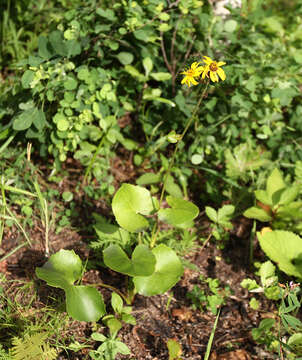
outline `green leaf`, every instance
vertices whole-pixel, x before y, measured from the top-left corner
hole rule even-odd
[[[129,232],[124,229],[119,227],[115,225],[104,223],[97,223],[94,227],[95,230],[99,238],[104,241],[116,242],[122,245],[126,245],[129,243],[130,239]]]
[[[198,215],[199,211],[198,207],[192,203],[188,201],[178,198],[171,196],[167,196],[166,201],[172,207],[170,208],[160,209],[158,212],[159,219],[162,221],[175,226],[181,226],[186,223],[191,221]]]
[[[16,117],[14,118],[13,123],[13,129],[19,131],[25,130],[29,128],[32,124],[34,122],[37,127],[39,126],[43,126],[45,123],[45,117],[43,112],[37,108],[35,107],[34,107],[24,111]]]
[[[28,89],[26,88],[30,88],[30,85],[33,80],[35,77],[35,72],[31,70],[26,70],[22,76],[21,81],[23,88]]]
[[[157,73],[151,73],[151,77],[152,77],[157,81],[166,81],[171,79],[171,74],[166,72],[159,72]]]
[[[262,208],[253,206],[246,210],[243,214],[245,217],[253,219],[256,219],[263,222],[267,222],[272,220],[272,218],[270,214],[269,214],[263,209]]]
[[[255,193],[256,199],[260,201],[261,203],[272,206],[272,200],[270,196],[269,196],[265,190],[257,190],[253,193]]]
[[[115,15],[113,10],[109,9],[103,10],[102,8],[98,7],[96,10],[96,14],[107,20],[112,21],[110,22],[115,22],[117,19]]]
[[[276,168],[275,168],[270,175],[267,180],[266,187],[266,191],[269,197],[273,200],[273,194],[282,189],[286,187],[286,185],[283,179],[281,172]]]
[[[108,247],[103,251],[104,263],[110,268],[115,271],[131,276],[147,276],[151,275],[154,271],[156,261],[154,255],[146,245],[137,245],[132,254],[131,260],[129,259],[126,253],[122,250],[120,246],[113,244]]]
[[[261,235],[261,233],[257,233],[260,245],[262,249],[270,259],[277,263],[278,267],[287,274],[302,278],[302,239],[297,235],[291,232],[287,231],[279,230],[267,232]]]
[[[46,60],[50,59],[53,55],[53,53],[48,40],[47,37],[43,36],[39,36],[38,41],[38,52],[39,56]]]
[[[133,54],[128,52],[120,52],[117,56],[118,60],[124,65],[128,65],[132,63],[134,58]]]
[[[166,190],[168,194],[174,197],[179,198],[183,198],[183,194],[181,189],[180,187],[175,181],[173,177],[174,176],[168,175],[167,179],[166,180]]]
[[[233,216],[235,208],[233,205],[223,205],[218,211],[218,224],[220,221],[231,220],[229,219]]]
[[[113,309],[115,313],[120,314],[122,313],[123,307],[123,301],[122,299],[117,293],[113,292],[111,298],[111,304]]]
[[[62,250],[52,255],[48,261],[41,267],[36,268],[36,275],[41,279],[47,282],[47,284],[54,287],[58,287],[64,289],[66,286],[71,285],[77,280],[79,279],[82,273],[82,264],[81,260],[78,255],[77,256],[73,250]]]
[[[94,288],[89,286],[75,286],[72,284],[82,276],[82,262],[78,255],[77,256],[73,250],[61,250],[50,257],[50,259],[41,267],[36,268],[36,273],[37,277],[47,282],[48,285],[60,288],[64,290],[66,295],[66,306],[68,314],[75,319],[81,321],[96,321],[105,314],[105,306],[102,298],[98,291]]]
[[[78,83],[76,79],[72,77],[67,77],[67,78],[64,82],[64,88],[67,90],[73,90],[77,88]]]
[[[174,339],[170,339],[167,341],[167,345],[169,353],[169,360],[179,360],[182,353],[181,345],[175,340]]]
[[[136,181],[137,185],[146,185],[155,184],[160,182],[161,178],[160,174],[157,174],[149,172],[140,176]]]
[[[154,273],[148,277],[134,277],[133,281],[137,290],[139,294],[147,296],[151,296],[164,293],[175,285],[179,280],[183,273],[183,267],[180,260],[174,251],[165,245],[164,244],[160,244],[151,251],[155,256],[156,260],[156,264]]]
[[[87,321],[85,322],[97,321],[106,313],[105,306],[103,299],[100,293],[94,288],[90,286],[84,286],[70,286],[65,288],[66,298],[66,308],[69,315],[74,319],[80,321]]]
[[[148,77],[150,72],[152,71],[153,67],[153,63],[151,58],[149,57],[147,57],[143,59],[143,65],[145,70],[145,74],[147,78]]]
[[[120,226],[131,232],[137,232],[143,229],[148,226],[148,222],[141,214],[148,215],[154,210],[154,206],[152,198],[150,192],[146,189],[142,187],[124,183],[116,193],[112,201],[112,209],[115,216],[116,220]]]
[[[275,277],[275,267],[271,261],[265,261],[261,266],[259,270],[259,274],[261,279],[261,283],[263,287],[268,286],[273,284],[267,282],[267,280],[273,277]]]
[[[278,202],[278,205],[288,205],[294,201],[299,194],[300,190],[300,186],[296,185],[293,185],[283,190],[281,194],[280,193],[280,198]]]
[[[237,27],[237,22],[235,20],[229,19],[231,20],[227,20],[224,24],[224,30],[227,32],[231,33],[235,31]]]
[[[209,206],[206,206],[205,209],[206,214],[210,220],[214,222],[215,223],[219,222],[218,221],[218,215],[217,211],[213,208]]]
[[[145,82],[146,80],[145,76],[139,72],[136,68],[130,65],[126,65],[125,67],[125,71],[129,73],[132,77],[136,78],[137,80],[141,82]]]
[[[44,110],[38,109],[34,112],[33,117],[33,123],[37,130],[42,131],[43,129],[46,125],[47,124],[45,115],[43,111]]]

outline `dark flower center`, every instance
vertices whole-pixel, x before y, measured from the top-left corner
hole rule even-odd
[[[210,71],[216,72],[218,68],[217,64],[214,62],[213,61],[210,65]]]

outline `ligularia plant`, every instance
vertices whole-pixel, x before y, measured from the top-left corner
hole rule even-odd
[[[172,248],[163,243],[159,243],[160,234],[163,223],[181,230],[186,230],[194,226],[193,220],[198,216],[199,210],[197,206],[185,199],[169,195],[165,196],[167,182],[181,141],[184,137],[194,119],[207,90],[210,80],[217,82],[226,78],[225,74],[221,67],[226,63],[214,61],[208,57],[204,57],[205,66],[200,66],[201,62],[194,62],[189,69],[182,72],[184,76],[182,83],[188,86],[197,85],[200,78],[205,79],[201,95],[182,133],[177,135],[173,131],[165,137],[170,143],[176,145],[164,178],[159,199],[151,194],[149,190],[143,187],[126,183],[122,184],[115,194],[112,201],[112,210],[118,225],[101,222],[95,228],[98,235],[105,242],[109,238],[109,245],[103,251],[103,262],[109,268],[129,277],[128,286],[126,294],[106,284],[97,285],[110,288],[120,295],[130,305],[136,293],[146,296],[150,296],[164,293],[173,287],[180,279],[183,273],[182,261]],[[73,284],[83,274],[81,261],[73,251],[61,250],[59,253],[52,255],[47,263],[41,268],[37,268],[36,273],[38,277],[46,281],[49,285],[62,288],[66,292],[67,311],[73,318],[86,321],[96,321],[105,314],[105,307],[102,298],[94,287]]]

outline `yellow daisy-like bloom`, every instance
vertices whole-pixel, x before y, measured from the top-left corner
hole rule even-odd
[[[220,67],[226,64],[225,62],[218,62],[214,61],[210,58],[206,56],[204,56],[203,61],[204,61],[206,65],[203,72],[202,76],[203,80],[206,76],[209,77],[210,75],[210,79],[214,82],[218,82],[219,80],[219,76],[222,81],[223,81],[227,78],[226,77],[224,70]],[[209,72],[209,76],[208,74]]]
[[[190,88],[191,84],[196,85],[198,85],[198,82],[194,79],[197,78],[198,78],[204,70],[204,68],[203,66],[199,66],[200,62],[193,62],[191,66],[188,70],[182,72],[180,73],[186,76],[182,79],[181,84],[187,84]]]

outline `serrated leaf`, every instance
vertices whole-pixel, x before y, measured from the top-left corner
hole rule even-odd
[[[269,196],[265,190],[257,190],[253,193],[255,193],[256,199],[260,201],[261,203],[272,206],[272,200],[270,196]]]
[[[150,249],[145,245],[137,245],[132,254],[131,258],[130,260],[124,250],[123,251],[119,245],[113,244],[108,247],[103,251],[104,263],[110,268],[115,271],[131,276],[149,276],[154,272],[155,266],[156,261],[154,256]]]
[[[154,206],[152,198],[150,192],[146,189],[142,187],[124,183],[116,193],[112,201],[112,209],[115,216],[116,220],[120,226],[131,232],[137,232],[143,229],[148,226],[148,221],[141,215],[148,215],[154,210]]]
[[[185,223],[190,222],[198,215],[199,211],[198,207],[192,203],[188,201],[178,198],[171,196],[167,196],[166,201],[172,207],[170,208],[160,209],[158,212],[159,219],[162,221],[175,226],[180,226]]]
[[[302,279],[302,239],[297,235],[289,231],[277,230],[273,231],[267,232],[261,235],[261,233],[257,233],[260,245],[262,249],[265,253],[272,261],[276,262],[279,268],[288,275],[292,275]]]
[[[164,293],[175,285],[179,280],[183,273],[183,267],[180,260],[174,251],[165,245],[164,244],[160,244],[152,250],[152,254],[153,253],[156,259],[156,264],[154,273],[150,276],[146,277],[134,277],[133,279],[137,292],[142,295],[150,296]]]
[[[263,222],[267,222],[272,220],[272,219],[271,215],[267,213],[264,209],[257,207],[253,206],[246,210],[243,214],[245,217],[253,219],[256,219]]]

